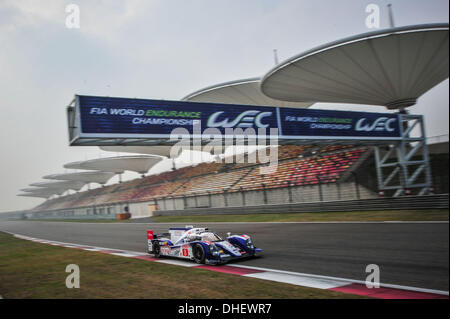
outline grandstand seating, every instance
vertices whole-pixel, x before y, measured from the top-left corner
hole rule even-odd
[[[283,146],[278,147],[278,159],[280,160],[293,158],[297,157],[305,152],[306,150],[311,148],[311,146],[309,145],[294,146],[292,145],[287,145]]]
[[[313,157],[304,159],[299,159],[289,160],[279,163],[277,171],[272,174],[261,175],[259,169],[253,169],[253,171],[238,183],[232,187],[233,190],[256,190],[264,188],[272,188],[285,187],[290,185],[297,186],[313,185],[314,184],[336,182],[341,176],[359,157],[365,150],[361,150],[348,151],[331,155]]]
[[[214,162],[210,163],[202,163],[195,166],[191,166],[181,169],[181,172],[179,172],[178,177],[180,179],[203,175],[213,173],[217,171],[219,171],[224,167],[224,163],[218,162]]]
[[[139,191],[133,199],[135,201],[144,201],[167,196],[172,194],[172,192],[178,188],[186,182],[186,180],[178,180],[180,181],[176,181],[169,183],[160,184],[155,186],[142,188]]]
[[[229,163],[219,162],[203,163],[129,181],[61,197],[46,201],[32,210],[41,211],[63,209],[129,202],[140,202],[168,196],[179,196],[210,193],[211,194],[223,193],[224,191],[237,192],[241,190],[254,190],[278,188],[290,186],[303,186],[338,182],[367,149],[348,145],[344,146],[331,145],[323,147],[303,146],[280,146],[278,150],[279,161],[277,171],[272,174],[260,174],[261,163]]]
[[[345,149],[355,148],[354,147],[353,145],[328,145],[324,147],[321,147],[319,151],[321,153],[327,153],[337,151],[341,151]]]
[[[225,173],[209,174],[211,175],[201,176],[191,179],[184,184],[173,194],[174,196],[187,194],[210,193],[221,193],[230,188],[236,181],[251,169],[243,169],[235,170]]]

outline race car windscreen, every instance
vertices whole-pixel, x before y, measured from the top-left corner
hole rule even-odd
[[[202,241],[209,241],[213,242],[218,241],[222,241],[222,240],[217,234],[213,233],[204,233],[201,235]]]

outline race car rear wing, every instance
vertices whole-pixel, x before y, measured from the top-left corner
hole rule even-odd
[[[155,233],[151,230],[147,230],[147,239],[150,240],[151,240],[164,237],[169,237],[170,235],[169,233],[153,234]]]
[[[153,249],[153,240],[160,238],[166,237],[171,234],[166,233],[164,234],[153,234],[155,233],[151,230],[147,230],[147,238],[148,252],[151,253],[152,253]]]

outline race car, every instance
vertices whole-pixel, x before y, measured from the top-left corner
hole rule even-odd
[[[168,256],[192,260],[199,264],[207,264],[214,265],[223,264],[231,260],[257,256],[261,254],[262,250],[254,246],[251,238],[247,235],[232,235],[229,232],[225,241],[217,234],[209,231],[208,228],[195,228],[192,226],[187,226],[183,228],[169,228],[169,233],[159,234],[154,234],[152,230],[147,230],[148,248],[148,253],[153,255],[158,258],[162,256]]]

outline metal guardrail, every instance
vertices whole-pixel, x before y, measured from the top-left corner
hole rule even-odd
[[[228,207],[208,208],[190,208],[182,210],[155,210],[153,216],[193,215],[218,214],[253,214],[276,213],[291,213],[314,212],[327,212],[381,210],[399,210],[436,209],[449,209],[449,194],[439,194],[441,195],[409,196],[357,200],[327,201],[319,202],[281,204],[271,204],[251,206]]]

